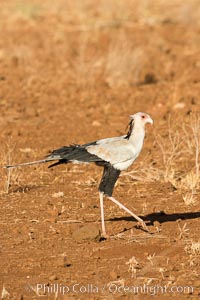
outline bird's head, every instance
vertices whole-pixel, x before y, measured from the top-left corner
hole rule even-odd
[[[133,115],[130,115],[131,120],[133,120],[134,124],[137,124],[141,126],[145,126],[146,122],[147,123],[153,124],[153,120],[152,119],[147,113],[139,112]]]

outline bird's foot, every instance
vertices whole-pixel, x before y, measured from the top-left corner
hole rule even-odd
[[[102,240],[105,240],[109,238],[109,236],[106,232],[102,232],[101,237]]]
[[[144,231],[149,232],[150,232],[150,231],[144,221],[140,220],[142,221],[140,221],[137,223],[137,227],[142,228]]]

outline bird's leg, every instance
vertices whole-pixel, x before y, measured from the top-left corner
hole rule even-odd
[[[109,199],[116,204],[122,209],[124,210],[134,217],[140,224],[144,230],[149,231],[144,221],[139,217],[127,208],[113,197],[108,197],[108,199]]]
[[[104,219],[104,214],[103,199],[103,193],[101,192],[99,192],[100,203],[101,215],[102,232],[102,234],[105,238],[106,236],[105,224]]]

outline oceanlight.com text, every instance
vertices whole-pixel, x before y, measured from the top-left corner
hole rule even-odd
[[[67,285],[55,283],[53,284],[47,285],[40,283],[35,286],[31,288],[36,290],[37,294],[60,294],[62,295],[71,293],[76,294],[100,294],[104,293],[117,294],[147,294],[151,295],[168,294],[191,294],[195,291],[193,286],[181,286],[173,285],[169,286],[165,285],[162,286],[157,284],[155,285],[145,285],[147,284],[135,286],[133,285],[129,286],[123,285],[118,285],[117,283],[113,283],[105,284],[101,286],[94,284],[84,284],[76,283],[72,285]]]

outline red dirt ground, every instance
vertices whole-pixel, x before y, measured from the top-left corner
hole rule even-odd
[[[155,1],[153,6],[146,1],[84,1],[35,1],[1,0],[0,21],[1,30],[0,49],[0,105],[1,165],[40,159],[51,150],[72,143],[83,143],[106,137],[124,134],[129,115],[141,110],[149,113],[155,122],[152,130],[148,125],[144,148],[137,162],[120,177],[114,192],[115,197],[147,221],[151,234],[138,229],[135,220],[105,199],[106,225],[110,238],[102,240],[98,237],[101,226],[98,193],[98,184],[103,170],[93,165],[65,165],[50,169],[43,165],[14,169],[10,175],[1,168],[0,253],[0,299],[70,299],[153,299],[164,299],[173,297],[196,300],[200,298],[200,242],[199,237],[200,215],[199,188],[195,190],[195,202],[188,206],[183,200],[183,190],[174,186],[173,181],[158,175],[160,170],[166,168],[161,150],[154,136],[161,136],[166,146],[170,144],[169,117],[172,128],[180,128],[183,123],[190,124],[191,116],[199,112],[200,106],[200,10],[198,2],[194,0],[184,4],[180,1]],[[184,151],[172,161],[173,168],[180,171],[180,182],[193,169],[195,154],[188,157]],[[149,175],[153,164],[157,175]],[[131,176],[136,168],[138,177]]]

